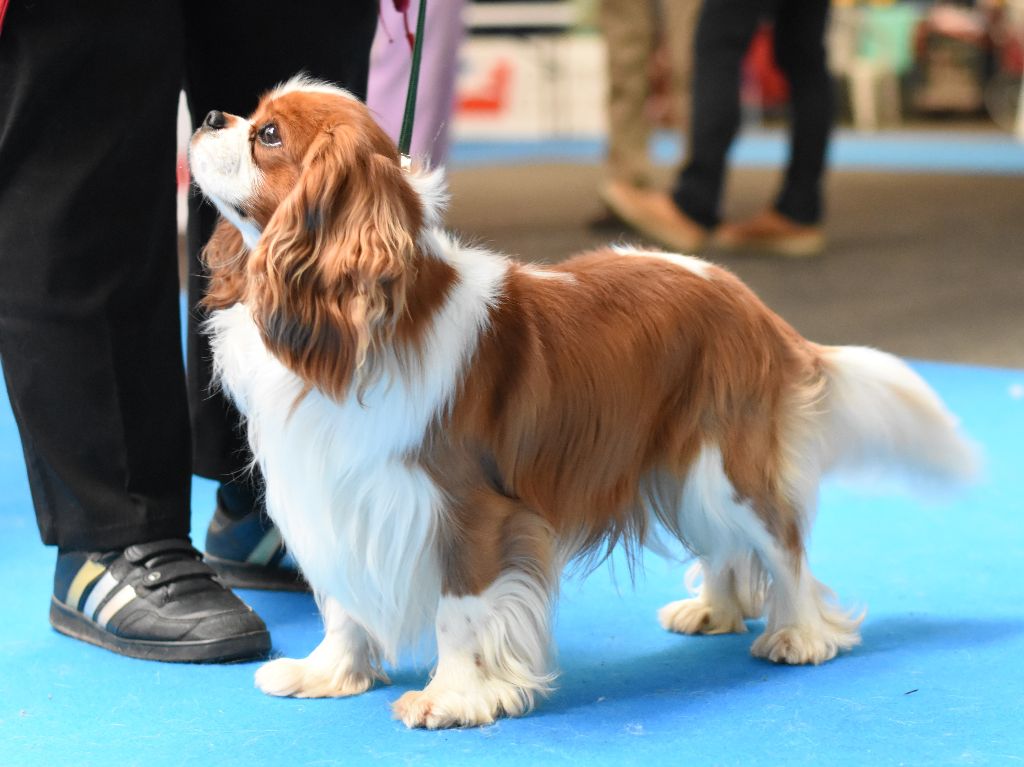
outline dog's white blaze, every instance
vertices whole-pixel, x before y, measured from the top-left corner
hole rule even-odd
[[[313,390],[302,398],[303,382],[267,351],[247,307],[240,305],[215,313],[209,322],[217,376],[247,419],[248,436],[255,458],[267,479],[267,508],[308,580],[318,593],[334,597],[381,647],[386,659],[394,660],[400,647],[414,644],[433,618],[440,592],[441,575],[434,544],[443,504],[437,488],[423,470],[405,460],[409,452],[420,446],[431,423],[448,406],[506,275],[505,260],[462,250],[437,233],[437,252],[457,270],[457,281],[425,337],[421,367],[413,365],[404,377],[397,362],[386,366],[387,373],[364,394],[362,404],[352,395],[338,403]]]
[[[252,198],[257,191],[260,183],[260,172],[252,160],[249,150],[249,134],[252,124],[240,117],[234,117],[230,126],[214,131],[202,130],[196,134],[190,143],[189,152],[190,168],[195,180],[207,195],[226,205],[240,205]]]
[[[269,93],[269,98],[274,99],[293,92],[305,92],[339,96],[353,100],[359,100],[350,91],[326,81],[317,79],[305,74],[299,74],[280,84]]]
[[[263,182],[262,173],[253,161],[249,148],[249,132],[252,126],[250,122],[240,117],[234,117],[231,126],[214,131],[197,131],[189,146],[189,166],[194,179],[223,216],[239,229],[248,248],[254,248],[261,232],[253,221],[240,215],[236,208],[242,206],[257,195]]]

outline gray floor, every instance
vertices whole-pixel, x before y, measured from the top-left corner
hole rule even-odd
[[[759,293],[764,300],[805,335],[818,342],[872,345],[910,357],[1024,369],[1024,178],[837,171],[829,180],[828,253],[808,262],[707,253],[707,257],[733,270]],[[594,191],[601,175],[597,167],[577,165],[527,165],[516,167],[453,170],[450,179],[453,199],[448,221],[450,227],[481,243],[527,260],[556,261],[575,252],[619,238],[637,242],[637,237],[612,229],[594,231],[588,224],[601,213]],[[775,172],[744,169],[732,173],[728,188],[727,215],[754,213],[768,200],[775,183]]]

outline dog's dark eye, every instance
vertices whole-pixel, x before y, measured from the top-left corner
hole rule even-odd
[[[282,141],[276,124],[272,123],[268,123],[259,129],[257,133],[257,137],[262,144],[269,147],[277,147],[282,145]]]

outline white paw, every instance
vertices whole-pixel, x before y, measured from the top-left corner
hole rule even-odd
[[[260,667],[255,674],[255,686],[268,695],[307,698],[344,697],[359,694],[369,689],[373,684],[375,676],[370,673],[361,673],[342,667],[333,666],[307,659],[280,658],[269,662]]]
[[[658,620],[666,630],[683,634],[708,634],[745,633],[747,629],[740,611],[735,608],[713,608],[699,597],[670,602],[658,611]]]
[[[407,727],[432,729],[479,726],[493,723],[500,716],[518,716],[526,712],[529,706],[520,690],[510,684],[491,681],[469,691],[431,683],[423,691],[408,691],[392,704],[394,717],[402,721]]]
[[[797,665],[809,664],[818,665],[835,657],[840,650],[848,650],[860,643],[860,637],[855,627],[840,631],[835,631],[789,626],[771,632],[767,631],[754,642],[751,649],[752,655],[778,663]]]

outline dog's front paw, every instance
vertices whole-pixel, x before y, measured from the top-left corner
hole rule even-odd
[[[453,690],[431,691],[429,686],[424,691],[408,691],[393,704],[394,716],[410,728],[440,729],[454,727],[467,727],[491,724],[500,713],[479,696],[460,693]]]
[[[344,697],[360,694],[366,691],[374,684],[374,675],[326,665],[310,659],[300,659],[281,658],[265,664],[258,669],[255,676],[255,685],[266,694],[277,696],[289,696],[303,698]]]
[[[421,691],[410,691],[401,696],[392,706],[394,717],[411,728],[439,729],[453,727],[467,727],[491,724],[500,716],[520,716],[530,707],[523,693],[513,685],[495,680],[489,680],[476,689],[469,691],[457,689],[433,682]]]
[[[410,691],[402,695],[393,705],[394,718],[401,720],[407,727],[432,729],[489,724],[494,721],[495,713],[470,705],[466,698],[451,691],[442,694],[432,693],[429,688],[422,691]]]
[[[659,622],[666,630],[683,634],[708,634],[745,633],[747,629],[742,614],[738,608],[714,608],[701,598],[690,598],[669,603],[660,609],[658,613]]]

